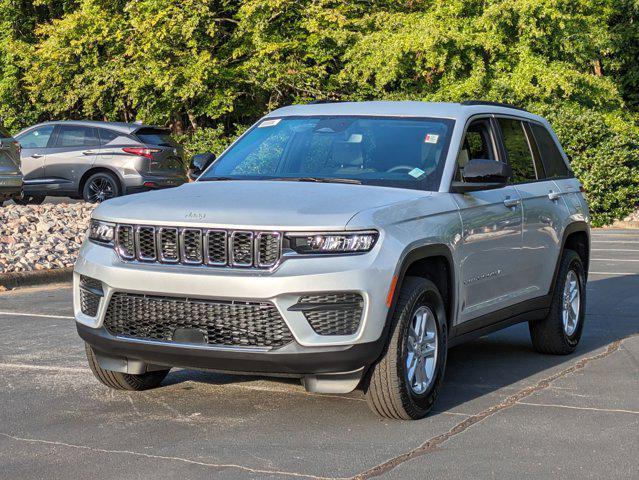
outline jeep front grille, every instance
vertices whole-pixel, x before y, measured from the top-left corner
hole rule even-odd
[[[186,227],[163,227],[128,225],[119,224],[116,229],[116,249],[121,258],[126,261],[155,262],[167,264],[202,265],[211,267],[270,268],[276,265],[281,258],[282,235],[278,232],[231,231],[216,229],[206,229]]]
[[[241,347],[279,348],[293,341],[291,333],[275,306],[268,302],[249,302],[210,300],[144,295],[116,292],[112,296],[108,305],[104,323],[105,327],[111,334],[155,341],[176,342],[174,336],[186,331],[200,336],[202,342],[211,345]]]

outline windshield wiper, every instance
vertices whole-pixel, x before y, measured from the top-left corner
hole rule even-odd
[[[234,179],[229,177],[215,176],[214,177],[198,178],[198,181],[224,181],[237,180],[239,179]]]
[[[312,177],[280,177],[278,178],[267,179],[269,180],[276,181],[288,181],[307,182],[330,183],[360,184],[363,183],[359,180],[355,179],[341,178]]]

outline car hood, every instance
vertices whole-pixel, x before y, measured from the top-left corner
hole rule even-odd
[[[422,191],[362,185],[276,181],[213,181],[187,184],[180,187],[115,198],[102,203],[93,213],[94,218],[112,222],[159,225],[187,225],[210,227],[282,230],[311,230],[344,229],[349,220],[360,211],[392,204],[428,195]]]

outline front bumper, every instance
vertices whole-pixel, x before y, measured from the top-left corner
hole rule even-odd
[[[295,343],[270,351],[251,350],[250,348],[216,348],[200,345],[145,341],[113,336],[103,328],[95,329],[77,323],[77,329],[81,338],[93,347],[98,354],[125,359],[135,359],[154,366],[159,365],[252,374],[275,374],[297,376],[350,372],[372,364],[379,356],[383,347],[383,342],[374,342],[349,346],[325,347],[303,347]]]
[[[308,374],[352,371],[372,364],[379,356],[384,345],[383,333],[388,311],[386,299],[396,263],[379,255],[379,244],[369,254],[354,256],[287,259],[275,271],[224,269],[196,266],[123,263],[112,249],[85,242],[75,267],[74,282],[74,308],[80,336],[96,349],[112,356],[137,359],[152,364],[170,365],[228,371],[291,374]],[[275,306],[292,334],[295,341],[281,348],[265,351],[243,347],[224,347],[151,341],[111,335],[103,325],[108,304],[114,292],[205,299],[271,302]],[[359,329],[352,335],[319,335],[313,329],[302,312],[289,310],[302,295],[338,291],[356,292],[362,295],[364,306]],[[102,281],[103,295],[94,318],[82,313],[80,301],[80,274]]]

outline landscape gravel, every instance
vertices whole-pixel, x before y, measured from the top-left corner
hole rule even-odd
[[[30,205],[24,206],[11,204],[0,207],[0,273],[19,272],[61,268],[73,266],[87,230],[90,215],[95,205],[84,203],[76,203],[70,204],[62,203],[58,204]]]

